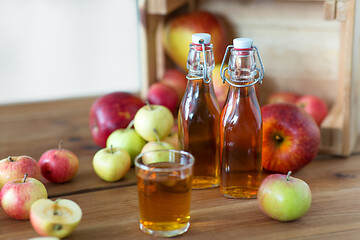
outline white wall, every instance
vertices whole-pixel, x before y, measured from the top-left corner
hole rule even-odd
[[[137,92],[140,88],[138,62],[136,1],[132,0],[0,0],[0,104],[58,99],[72,97],[78,97],[96,95],[118,90]]]

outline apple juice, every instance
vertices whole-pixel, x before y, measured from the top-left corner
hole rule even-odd
[[[156,173],[142,169],[140,169],[137,174],[138,184],[138,193],[140,213],[140,224],[142,228],[151,229],[151,231],[174,231],[188,226],[190,218],[191,185],[192,179],[191,174],[185,174],[178,171],[168,172],[158,172]],[[171,162],[159,162],[147,165],[150,168],[162,168],[167,169],[176,168],[183,166],[179,163]]]
[[[261,160],[262,144],[262,124],[259,105],[256,96],[254,86],[241,88],[230,86],[229,99],[224,107],[221,117],[222,121],[221,128],[220,148],[221,156],[221,184],[220,189],[224,196],[236,198],[251,198],[256,196],[258,188],[261,182],[262,168]]]
[[[251,39],[245,38],[236,38],[234,43],[229,60],[228,68],[227,68],[230,78],[228,79],[222,75],[222,78],[228,82],[230,86],[227,98],[221,114],[220,137],[220,159],[221,171],[220,190],[224,196],[232,198],[255,198],[262,179],[262,120],[260,108],[256,93],[255,84],[262,79],[264,71],[261,59],[256,47],[253,47]],[[256,51],[262,68],[262,73],[256,68],[255,57]],[[258,73],[260,77],[254,79]],[[223,63],[226,57],[226,52]]]
[[[215,94],[211,76],[214,65],[214,56],[210,42],[210,34],[193,34],[193,42],[190,46],[187,65],[189,70],[187,77],[188,81],[185,94],[180,104],[178,118],[178,129],[179,145],[180,149],[190,152],[195,158],[193,181],[192,189],[199,189],[215,187],[219,186],[219,140],[220,114],[219,105]],[[203,40],[203,45],[197,43],[198,39]],[[202,50],[205,46],[205,51]]]

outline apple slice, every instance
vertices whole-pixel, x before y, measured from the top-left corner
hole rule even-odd
[[[55,201],[48,199],[41,199],[33,203],[30,210],[30,221],[32,225],[36,232],[42,236],[52,236],[60,238],[64,238],[72,233],[78,225],[82,217],[82,211],[80,207],[76,203],[71,200],[65,199],[58,199]]]

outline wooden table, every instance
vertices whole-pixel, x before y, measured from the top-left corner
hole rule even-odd
[[[57,147],[59,140],[64,140],[63,147],[71,150],[78,155],[80,162],[79,172],[71,182],[64,184],[52,184],[42,179],[47,188],[50,198],[55,199],[59,197],[74,200],[79,204],[83,211],[83,218],[77,229],[66,239],[149,239],[153,238],[139,231],[137,194],[134,168],[129,172],[123,180],[115,183],[106,183],[99,179],[95,174],[92,168],[92,157],[99,148],[93,143],[88,126],[88,116],[90,107],[94,99],[88,98],[51,102],[0,106],[0,159],[4,158],[10,155],[18,155],[22,154],[31,156],[38,160],[42,153],[49,149]],[[185,239],[360,239],[360,146],[356,151],[350,158],[339,158],[328,156],[319,156],[311,163],[293,175],[306,181],[312,190],[313,200],[310,210],[304,217],[296,221],[284,223],[269,219],[260,212],[256,198],[252,200],[226,199],[220,194],[219,189],[199,190],[194,190],[192,194],[191,226],[189,232],[178,238]],[[0,209],[0,239],[25,239],[38,236],[28,220],[24,221],[12,220]]]

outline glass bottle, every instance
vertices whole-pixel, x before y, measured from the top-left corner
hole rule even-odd
[[[234,198],[252,198],[256,197],[257,191],[262,179],[262,161],[261,157],[262,149],[262,120],[260,108],[255,89],[255,84],[263,79],[264,70],[260,55],[252,40],[247,38],[238,38],[233,40],[233,45],[227,48],[220,71],[223,82],[228,81],[230,86],[228,95],[223,109],[221,114],[220,139],[220,163],[221,171],[220,190],[225,197]],[[224,61],[230,48],[232,48],[227,68],[223,69]],[[255,57],[256,52],[257,53],[262,69],[257,69]],[[226,70],[229,72],[230,79],[224,77]],[[259,77],[255,79],[258,74]]]
[[[214,90],[212,80],[212,71],[215,65],[213,51],[210,43],[211,35],[203,33],[197,33],[192,36],[192,42],[190,46],[187,63],[188,73],[187,77],[188,81],[185,93],[179,107],[178,124],[178,133],[180,149],[190,152],[195,158],[193,181],[192,189],[199,189],[215,187],[219,186],[219,140],[220,112],[219,105]]]

